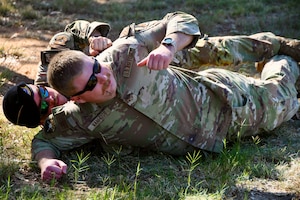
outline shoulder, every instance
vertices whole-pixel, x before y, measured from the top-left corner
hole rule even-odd
[[[79,105],[75,103],[72,101],[68,101],[68,102],[60,106],[55,107],[52,109],[52,113],[53,115],[57,115],[59,113],[63,112],[67,114],[67,113],[78,112],[80,111],[80,109]]]
[[[85,103],[87,104],[77,104],[72,101],[70,101],[64,104],[65,105],[58,106],[52,109],[52,113],[47,119],[44,124],[44,131],[47,135],[51,136],[50,135],[54,136],[58,134],[66,133],[71,130],[74,131],[81,127],[83,127],[94,117],[95,113],[97,113],[99,109],[99,107],[95,104]]]

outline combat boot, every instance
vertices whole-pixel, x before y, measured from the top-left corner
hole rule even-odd
[[[280,44],[280,48],[278,54],[286,55],[292,57],[295,61],[300,62],[300,40],[287,38],[281,37],[279,36],[275,37],[279,40]]]

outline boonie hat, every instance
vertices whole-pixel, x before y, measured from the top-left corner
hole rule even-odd
[[[40,122],[40,112],[39,108],[34,100],[34,94],[31,88],[26,83],[22,82],[21,82],[8,90],[3,99],[3,111],[7,119],[14,124],[22,126],[25,126],[29,128],[34,128],[38,126]]]
[[[93,31],[96,30],[97,30],[102,34],[100,35],[106,37],[110,30],[110,28],[109,24],[103,22],[99,22],[95,21],[91,23],[85,20],[76,20],[71,23],[66,25],[65,30],[65,32],[67,32],[71,33],[81,39],[88,39]]]
[[[49,43],[49,47],[51,47],[51,49],[74,49],[75,47],[74,39],[72,34],[67,32],[62,32],[55,34],[51,39]]]
[[[89,22],[85,20],[78,20],[74,21],[69,24],[67,24],[64,31],[70,33],[71,33],[75,36],[81,39],[86,39],[86,35],[88,27],[90,23],[91,22]]]
[[[110,30],[110,25],[106,23],[102,22],[100,22],[94,21],[90,23],[87,33],[87,38],[89,38],[94,30],[97,30],[102,34],[100,35],[106,37],[108,34]]]

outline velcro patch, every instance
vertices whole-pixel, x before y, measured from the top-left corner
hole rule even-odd
[[[55,130],[55,124],[53,120],[53,119],[48,118],[45,122],[43,127],[45,132],[45,133],[50,134],[54,132]]]

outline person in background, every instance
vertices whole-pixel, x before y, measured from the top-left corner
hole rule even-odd
[[[48,86],[47,79],[47,71],[49,62],[52,57],[57,53],[63,50],[69,49],[74,50],[78,50],[83,52],[88,55],[95,56],[105,49],[112,45],[111,39],[107,38],[108,34],[110,30],[110,25],[107,23],[95,21],[91,22],[84,20],[76,20],[68,24],[67,24],[63,32],[60,32],[54,35],[49,42],[47,50],[41,52],[41,60],[38,66],[37,74],[35,79],[34,84],[39,85],[44,85]]]

